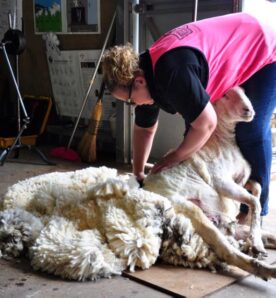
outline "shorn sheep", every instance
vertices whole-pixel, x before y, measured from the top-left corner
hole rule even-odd
[[[144,182],[144,189],[158,193],[172,200],[177,197],[191,201],[199,206],[207,216],[217,224],[225,225],[234,221],[237,214],[237,204],[229,199],[248,205],[251,211],[250,239],[252,243],[251,247],[254,253],[265,253],[263,243],[261,238],[260,219],[260,210],[261,210],[259,197],[261,188],[258,183],[249,180],[250,172],[250,167],[243,157],[235,141],[235,128],[237,123],[242,121],[247,122],[251,121],[255,114],[251,102],[240,87],[236,87],[228,91],[224,97],[214,103],[218,119],[218,124],[216,130],[203,148],[189,159],[174,167],[154,175],[149,175]]]
[[[254,113],[249,101],[240,88],[234,88],[214,105],[219,117],[219,125],[212,138],[201,151],[188,161],[158,174],[149,174],[145,180],[145,188],[141,189],[132,175],[119,175],[116,170],[104,167],[96,168],[91,167],[78,171],[61,173],[57,172],[38,176],[18,182],[9,188],[1,201],[0,224],[0,250],[3,257],[27,255],[34,269],[49,272],[67,279],[82,280],[92,280],[121,273],[125,269],[134,270],[136,266],[145,269],[154,264],[158,257],[171,264],[195,268],[206,268],[213,270],[220,268],[227,269],[227,264],[232,264],[265,279],[276,277],[276,268],[244,253],[248,252],[254,255],[263,254],[264,250],[259,222],[258,188],[255,183],[249,184],[251,193],[247,192],[242,186],[246,184],[250,171],[246,162],[242,159],[234,140],[234,126],[239,121],[250,121]],[[225,197],[244,202],[252,209],[251,242],[238,239],[230,208],[232,200],[227,201]],[[276,248],[276,238],[267,233],[263,239],[270,248]],[[231,112],[227,107],[232,104]]]

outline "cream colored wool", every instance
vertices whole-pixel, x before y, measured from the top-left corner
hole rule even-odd
[[[1,254],[6,257],[10,256],[17,257],[21,255],[24,251],[24,248],[29,247],[33,244],[35,240],[39,235],[43,227],[43,225],[40,219],[25,211],[21,209],[8,209],[0,213],[0,248]]]
[[[34,269],[49,272],[67,279],[82,280],[94,280],[103,277],[109,277],[115,274],[121,274],[122,270],[126,268],[126,264],[125,260],[119,259],[115,256],[113,252],[109,249],[102,236],[97,230],[92,230],[78,231],[73,223],[63,218],[53,218],[45,227],[30,250],[31,258],[31,263]]]
[[[164,197],[151,193],[145,193],[142,189],[138,189],[138,184],[132,177],[116,175],[117,170],[104,168],[91,168],[74,172],[64,173],[52,173],[31,178],[17,184],[10,188],[4,197],[3,205],[23,206],[19,199],[20,193],[24,192],[25,201],[25,208],[43,220],[44,226],[34,245],[29,248],[31,252],[31,261],[34,268],[56,274],[65,278],[81,280],[98,278],[118,274],[124,269],[128,268],[133,271],[136,266],[145,269],[154,264],[159,255],[161,241],[163,218],[163,212],[172,206]],[[77,181],[81,181],[81,187],[76,186]],[[87,179],[91,175],[94,179]],[[76,263],[71,263],[77,259]]]
[[[82,170],[67,172],[58,172],[41,175],[21,181],[8,188],[8,190],[4,196],[2,203],[2,209],[14,208],[17,207],[32,211],[33,209],[42,214],[52,214],[52,212],[55,207],[55,198],[59,198],[58,203],[62,205],[68,203],[81,200],[81,199],[86,197],[86,192],[91,185],[95,185],[117,176],[117,170],[105,167],[97,168],[90,167]],[[35,209],[40,208],[40,211]],[[33,186],[35,183],[35,189]]]
[[[172,217],[169,222],[165,225],[162,245],[160,253],[160,258],[168,263],[175,265],[181,265],[185,267],[196,268],[208,268],[213,271],[215,271],[215,267],[219,267],[218,266],[221,262],[214,253],[198,234],[196,234],[192,225],[189,219],[180,214],[179,214]]]
[[[171,207],[171,204],[164,198],[152,193],[148,193],[141,190],[130,190],[126,197],[122,200],[112,199],[108,201],[99,201],[100,207],[106,235],[109,245],[116,254],[122,258],[128,258],[128,265],[130,270],[134,271],[135,266],[145,269],[149,268],[156,260],[158,256],[161,242],[162,228],[165,210]]]

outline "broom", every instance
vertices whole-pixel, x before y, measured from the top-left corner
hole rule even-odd
[[[96,151],[97,145],[96,147],[97,134],[99,126],[102,113],[102,100],[104,92],[105,86],[104,82],[102,81],[99,94],[98,93],[98,98],[94,107],[92,110],[91,115],[89,122],[88,127],[83,136],[78,146],[78,152],[80,156],[82,161],[87,162],[95,162],[97,157]]]

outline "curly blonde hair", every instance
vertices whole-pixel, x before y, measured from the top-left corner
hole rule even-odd
[[[134,50],[131,44],[129,43],[125,45],[115,46],[105,51],[102,60],[102,67],[103,77],[106,84],[109,90],[113,91],[115,87],[126,87],[133,81],[135,72],[139,70],[139,56]]]

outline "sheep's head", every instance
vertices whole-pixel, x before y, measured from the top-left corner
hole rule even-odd
[[[241,87],[237,86],[226,92],[226,94],[214,103],[214,106],[218,116],[218,118],[222,119],[225,121],[237,123],[235,122],[249,122],[253,120],[255,112],[251,103],[249,99],[246,95]]]

